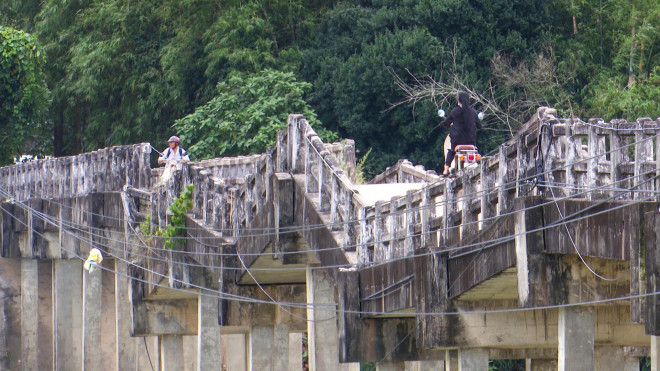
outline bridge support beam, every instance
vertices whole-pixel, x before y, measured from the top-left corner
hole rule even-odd
[[[557,371],[557,359],[526,359],[526,371]]]
[[[335,308],[336,310],[335,301],[334,286],[331,278],[327,276],[323,270],[317,269],[307,269],[306,273],[307,293],[308,346],[309,362],[309,371],[324,370],[340,370],[339,357],[339,343],[337,322]]]
[[[516,198],[515,203],[516,214],[515,219],[515,242],[518,289],[518,302],[521,307],[528,307],[561,304],[566,302],[566,293],[565,284],[562,280],[562,269],[561,256],[544,253],[545,248],[543,231],[527,232],[543,227],[543,208],[528,208],[539,203],[539,199],[534,197]]]
[[[160,355],[161,371],[175,371],[184,369],[184,363],[183,336],[179,335],[163,335],[159,337],[160,343]]]
[[[99,353],[102,348],[101,341],[102,301],[102,277],[103,271],[99,269],[90,274],[84,271],[83,272],[83,339],[84,369],[95,370],[103,369],[102,359]]]
[[[488,370],[489,354],[488,349],[459,349],[458,356],[459,360],[459,370]]]
[[[53,273],[54,337],[54,368],[71,370],[76,369],[82,369],[83,364],[82,353],[83,314],[82,309],[82,271],[82,261],[77,259],[66,260],[58,259],[53,262]]]
[[[38,330],[39,318],[38,295],[38,261],[34,259],[21,259],[21,363],[23,370],[35,370],[39,369],[38,346]]]
[[[398,371],[405,370],[405,362],[380,362],[382,363],[378,363],[376,367],[376,371]]]
[[[444,366],[444,361],[440,360],[430,360],[426,361],[405,361],[405,371],[427,371],[444,370],[445,364]]]
[[[614,370],[622,370],[626,371],[639,370],[639,359],[625,356],[623,347],[619,346],[599,346],[594,348],[594,354],[595,370],[605,370],[609,369]]]
[[[656,371],[660,370],[660,336],[653,336],[652,334],[651,339],[650,349],[651,369],[652,371]]]
[[[251,326],[249,336],[249,361],[248,370],[254,371],[260,370],[284,371],[289,369],[289,329],[287,325],[281,324],[273,326]]]
[[[577,307],[563,307],[559,309],[558,338],[558,371],[590,371],[594,370],[594,340],[595,316],[591,308]]]
[[[202,290],[198,298],[198,319],[197,352],[197,360],[198,370],[216,370],[222,363],[220,313],[220,303],[218,298],[214,297],[217,293],[213,291]]]

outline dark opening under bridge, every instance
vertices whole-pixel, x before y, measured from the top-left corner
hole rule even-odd
[[[0,367],[12,369],[182,369],[277,370],[302,369],[301,334],[307,333],[309,367],[313,370],[359,369],[358,362],[377,362],[378,370],[487,369],[488,359],[526,359],[530,370],[637,370],[639,357],[650,356],[653,365],[659,367],[660,304],[656,295],[660,269],[658,193],[660,169],[660,120],[617,121],[558,119],[553,109],[541,108],[513,139],[501,145],[498,153],[463,171],[457,179],[444,179],[403,159],[367,184],[355,185],[355,158],[353,141],[325,145],[301,115],[290,115],[287,129],[279,133],[276,146],[259,155],[192,162],[163,185],[158,182],[162,169],[150,169],[150,144],[113,147],[73,157],[37,161],[0,168],[1,229],[0,290]],[[153,228],[169,225],[168,207],[188,184],[194,185],[193,207],[187,216],[183,247],[164,250],[162,238],[148,239],[140,223],[149,217]],[[104,251],[103,270],[88,274],[81,264],[92,246]]]

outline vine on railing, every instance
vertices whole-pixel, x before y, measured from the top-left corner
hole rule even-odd
[[[140,224],[141,233],[146,237],[148,243],[153,243],[155,235],[164,239],[163,247],[170,250],[181,247],[184,243],[185,230],[186,226],[186,213],[192,209],[193,205],[192,198],[194,185],[190,183],[181,194],[167,209],[172,213],[170,224],[165,228],[156,226],[152,234],[152,223],[151,216],[147,215],[144,222]]]

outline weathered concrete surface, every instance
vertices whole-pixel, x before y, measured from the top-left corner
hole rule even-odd
[[[459,371],[468,370],[488,370],[488,349],[459,349],[458,357],[459,367]]]
[[[82,305],[83,299],[83,276],[82,261],[78,259],[54,260],[53,266],[54,346],[54,368],[71,370],[76,369],[81,369],[83,365],[83,347],[82,343],[83,333],[83,310]]]
[[[21,259],[21,343],[22,347],[21,356],[21,365],[24,370],[38,370],[38,332],[39,318],[38,293],[39,289],[38,284],[38,261],[30,259]]]
[[[97,270],[91,274],[84,271],[83,278],[83,355],[84,369],[100,369],[103,364],[99,352],[102,348],[101,335],[103,307],[102,302],[103,297],[102,282],[103,270]]]
[[[221,341],[221,331],[220,320],[221,316],[220,309],[220,300],[216,297],[218,292],[208,291],[205,290],[200,292],[198,299],[198,318],[197,322],[198,326],[197,333],[197,364],[199,371],[216,369],[218,364],[222,364]]]
[[[164,335],[159,337],[160,339],[160,355],[161,371],[178,371],[184,369],[183,335]]]
[[[593,310],[589,308],[573,307],[564,307],[559,309],[558,350],[558,371],[589,371],[594,370],[594,328],[595,326]]]

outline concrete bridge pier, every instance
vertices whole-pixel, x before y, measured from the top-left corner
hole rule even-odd
[[[184,360],[183,335],[161,335],[159,338],[159,348],[161,371],[169,371],[184,370]]]
[[[595,316],[592,308],[581,307],[561,307],[559,311],[558,336],[558,371],[590,371],[594,370],[594,346]]]
[[[82,261],[77,259],[66,260],[58,259],[53,262],[53,307],[54,365],[55,369],[71,370],[83,368],[83,346],[82,342],[83,324],[82,295],[83,276]]]
[[[459,349],[458,354],[459,370],[488,370],[489,354],[488,349]]]
[[[198,320],[197,343],[197,367],[199,371],[214,370],[218,368],[222,363],[222,345],[220,318],[220,302],[217,296],[217,292],[206,290],[202,290],[198,297]]]
[[[38,280],[38,264],[37,260],[31,259],[21,259],[21,358],[23,370],[39,370],[38,343],[39,307],[38,304],[39,289]]]
[[[430,360],[426,361],[405,361],[405,371],[427,371],[444,370],[445,366],[444,361],[440,360]]]
[[[261,370],[284,371],[289,369],[289,329],[287,324],[278,324],[273,326],[265,325],[256,325],[250,327],[249,338],[249,359],[248,370]]]
[[[306,269],[307,299],[308,306],[307,313],[309,368],[310,371],[331,370],[340,370],[343,365],[340,365],[338,357],[338,346],[339,342],[337,320],[335,309],[331,304],[336,304],[333,281],[320,269]]]

